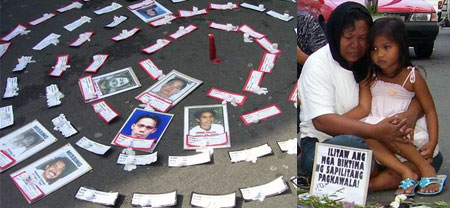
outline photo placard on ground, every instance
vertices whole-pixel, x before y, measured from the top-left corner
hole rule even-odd
[[[124,92],[130,90],[140,87],[141,85],[134,72],[132,68],[128,67],[123,69],[95,77],[91,77],[94,83],[95,90],[97,97],[93,99],[86,101],[89,102],[107,97]]]
[[[353,148],[336,145],[321,143],[316,143],[313,170],[310,193],[311,195],[322,196],[327,195],[331,199],[339,199],[344,202],[353,202],[358,205],[365,206],[367,195],[372,157],[372,150]]]
[[[227,105],[220,104],[218,105],[185,106],[184,115],[184,149],[188,150],[193,149],[197,149],[206,147],[223,148],[231,147],[229,126],[228,121]]]
[[[161,18],[165,17],[164,16],[172,14],[172,12],[160,4],[156,1],[143,1],[129,6],[128,5],[128,9],[145,22],[147,23],[154,20]]]
[[[48,146],[53,143],[57,140],[45,127],[36,120],[33,121],[18,129],[1,138],[0,139],[0,172],[2,172],[26,159]]]
[[[10,177],[30,204],[42,198],[79,177],[92,169],[91,167],[71,145],[67,144],[44,157],[21,169],[11,174]]]
[[[190,93],[198,87],[202,82],[202,81],[191,77],[184,74],[175,70],[170,71],[163,79],[161,79],[136,97],[136,99],[146,104],[159,111],[163,112],[167,112],[170,108],[174,106]]]
[[[135,108],[129,117],[115,137],[112,144],[126,148],[130,147],[135,150],[139,150],[147,152],[153,152],[172,119],[174,115],[170,114],[148,111],[143,109]]]

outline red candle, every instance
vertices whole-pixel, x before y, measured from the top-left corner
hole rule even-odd
[[[215,38],[213,34],[208,34],[210,50],[210,60],[215,64],[219,63],[222,60],[218,58],[217,59],[216,55]]]

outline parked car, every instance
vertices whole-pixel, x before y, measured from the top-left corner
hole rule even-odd
[[[409,44],[414,50],[417,57],[422,58],[429,58],[432,54],[435,40],[439,32],[439,27],[437,14],[434,8],[426,2],[422,0],[378,0],[378,15],[387,16],[398,16],[404,21],[408,32]],[[320,11],[319,19],[326,22],[332,12],[339,4],[346,2],[342,0],[316,0],[317,4],[313,4],[316,9]],[[364,5],[365,1],[363,0],[352,0],[358,2]]]

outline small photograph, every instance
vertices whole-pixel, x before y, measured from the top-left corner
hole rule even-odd
[[[190,77],[175,70],[173,70],[162,79],[157,82],[136,97],[140,101],[148,104],[157,110],[163,112],[165,112],[175,105],[185,97],[202,83],[200,80]]]
[[[161,18],[167,15],[172,14],[172,12],[157,2],[155,0],[152,4],[146,5],[136,9],[132,10],[131,11],[135,14],[141,19],[145,22],[147,23],[154,20]]]
[[[221,148],[231,147],[228,120],[227,109],[226,105],[219,104],[219,105],[185,106],[184,129],[184,149],[196,149],[204,147],[208,147]]]
[[[128,66],[128,68],[123,69],[113,72],[99,76],[93,78],[94,83],[98,96],[96,100],[130,90],[141,86],[141,85],[134,72],[132,68]]]
[[[25,197],[29,203],[31,203],[47,195],[74,180],[82,175],[92,169],[91,167],[71,145],[68,144],[31,164],[11,174],[11,178]]]
[[[149,152],[153,152],[157,144],[167,128],[173,117],[173,114],[169,114],[149,111],[143,109],[135,108],[114,139],[112,143],[113,144],[124,147],[129,147]],[[133,143],[137,143],[141,140],[152,140],[151,146],[144,148],[134,148],[137,146],[133,146]],[[130,142],[123,142],[128,141]],[[128,144],[129,146],[125,145]]]
[[[0,139],[0,172],[1,172],[26,159],[56,141],[57,139],[49,132],[36,120],[24,126],[1,138]]]

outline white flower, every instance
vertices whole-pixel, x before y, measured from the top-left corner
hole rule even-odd
[[[400,202],[396,201],[392,202],[391,201],[390,206],[394,208],[399,208],[400,204]]]

